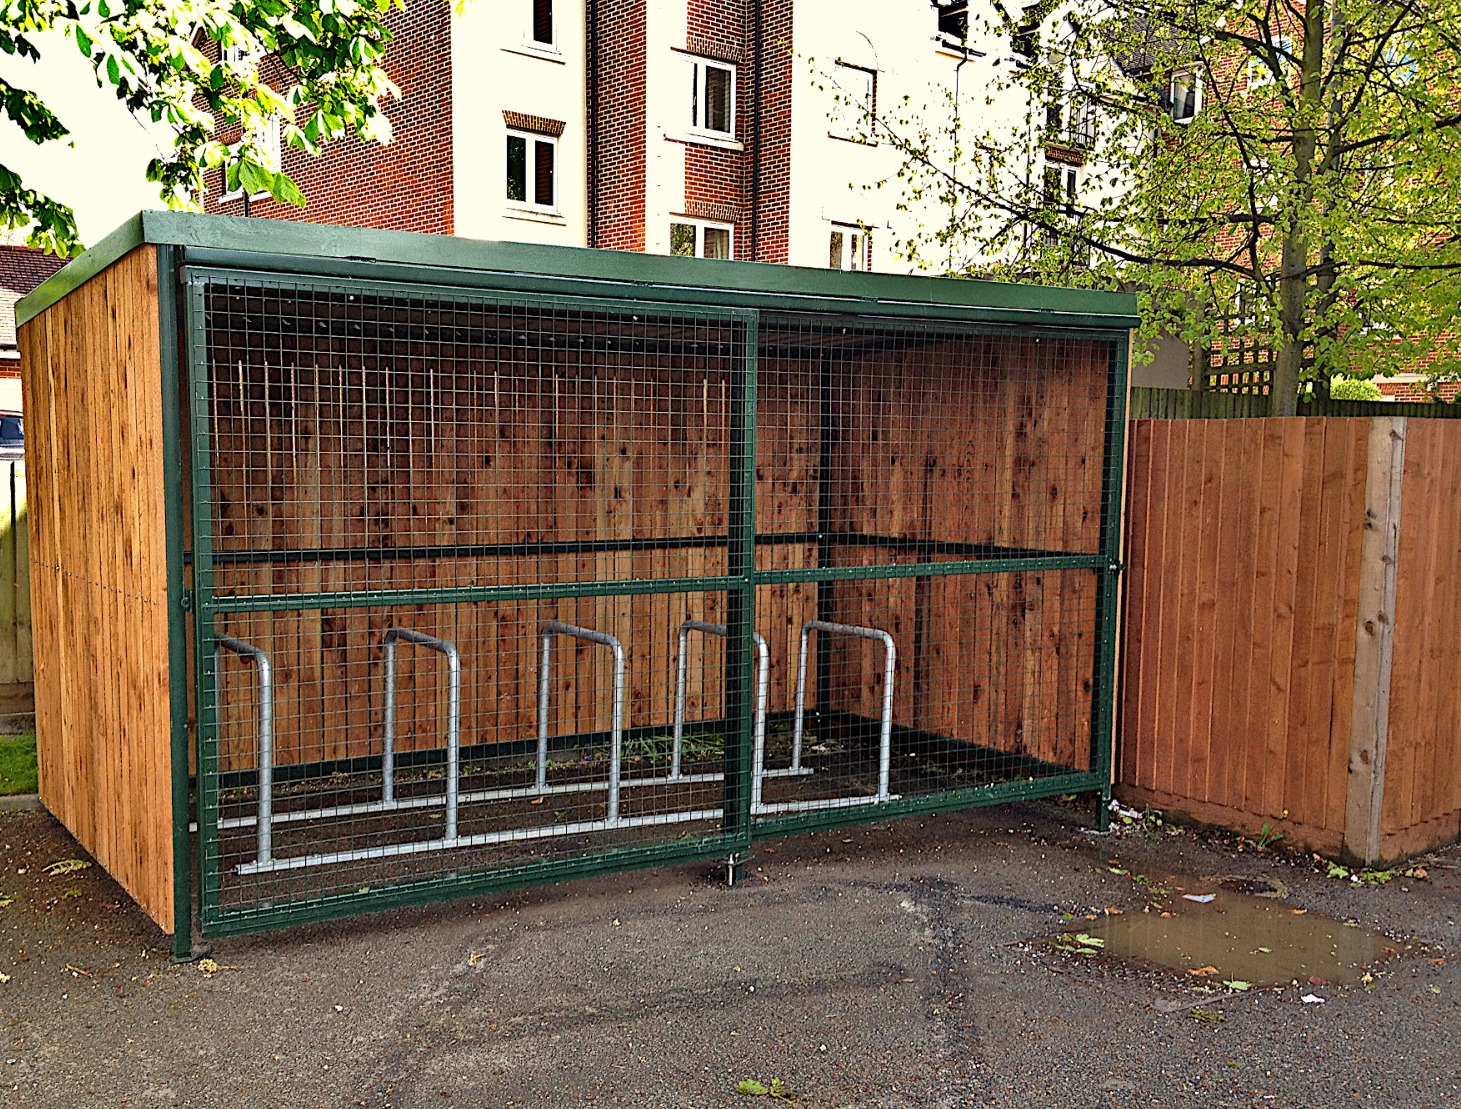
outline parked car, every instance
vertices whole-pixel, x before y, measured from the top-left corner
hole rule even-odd
[[[18,412],[0,412],[0,459],[24,459],[24,440],[23,415]]]

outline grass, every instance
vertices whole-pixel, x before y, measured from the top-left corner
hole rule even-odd
[[[36,737],[33,732],[18,736],[0,736],[0,795],[35,793],[38,786],[36,744]]]

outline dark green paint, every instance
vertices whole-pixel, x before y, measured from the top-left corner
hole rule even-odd
[[[186,581],[184,524],[180,491],[184,482],[181,413],[182,385],[179,376],[178,328],[174,248],[164,245],[157,249],[159,313],[159,335],[165,499],[165,555],[167,579],[167,600],[171,793],[173,843],[174,959],[192,958],[192,876],[188,709],[187,618],[183,603]]]
[[[540,291],[562,293],[567,285],[579,285],[583,295],[614,297],[625,286],[635,286],[633,295],[647,300],[679,300],[700,305],[795,308],[812,312],[847,311],[877,315],[968,316],[1017,322],[1128,329],[1139,324],[1134,295],[1041,287],[1010,283],[832,271],[756,263],[689,259],[611,251],[505,243],[294,222],[144,210],[56,274],[17,304],[17,319],[23,323],[143,242],[181,246],[189,257],[261,261],[268,269],[321,273],[329,269],[344,277],[385,277],[395,269],[403,274],[437,270],[434,281],[458,286],[481,280],[498,289],[552,274]]]

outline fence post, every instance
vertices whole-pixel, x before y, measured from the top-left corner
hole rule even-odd
[[[1344,854],[1369,866],[1379,860],[1384,793],[1385,764],[1389,727],[1389,707],[1407,417],[1372,417],[1369,422],[1365,515],[1361,551],[1354,686],[1344,837]]]

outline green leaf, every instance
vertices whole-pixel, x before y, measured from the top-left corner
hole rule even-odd
[[[243,188],[250,194],[262,192],[273,193],[274,175],[246,156],[239,164],[239,170],[238,179]]]
[[[81,25],[78,23],[72,27],[75,40],[81,53],[89,59],[93,49],[93,41]]]
[[[751,1079],[744,1079],[737,1084],[737,1093],[755,1096],[765,1096],[770,1094],[770,1089],[758,1081]]]
[[[274,198],[280,202],[302,207],[306,207],[306,200],[305,196],[292,179],[281,172],[274,175],[271,191]]]

